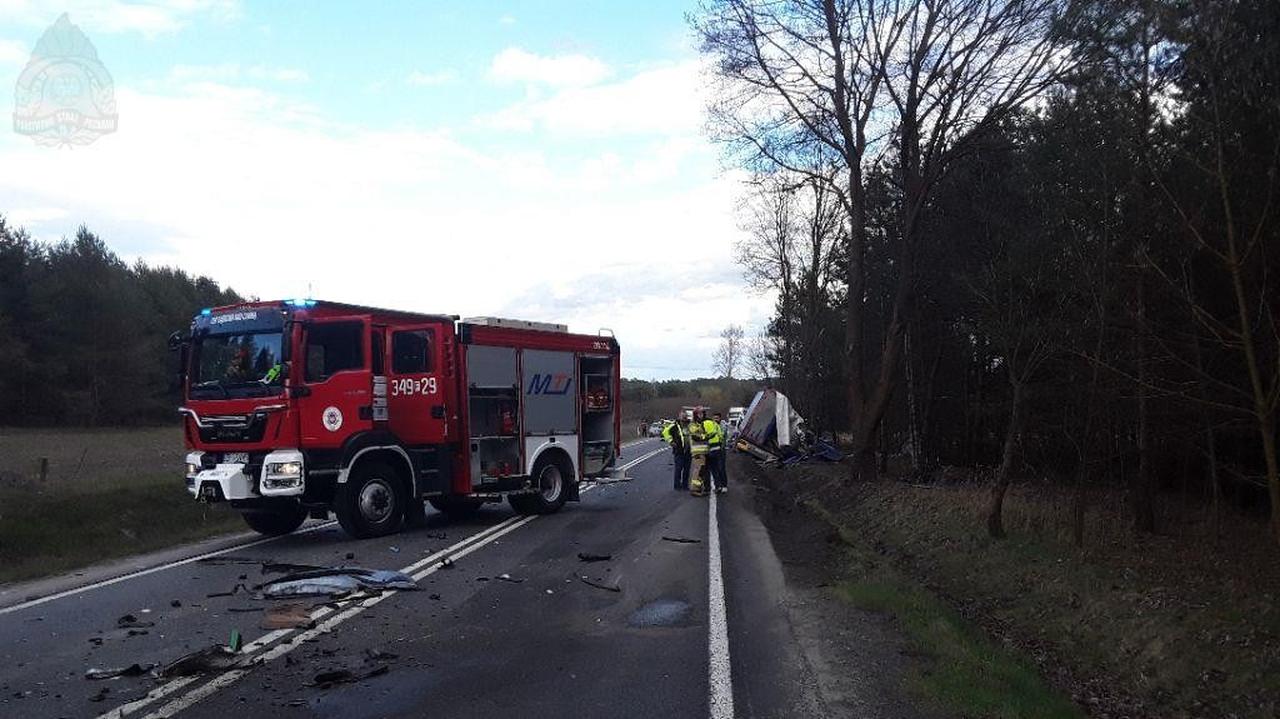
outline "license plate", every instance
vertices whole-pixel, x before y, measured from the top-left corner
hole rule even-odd
[[[200,499],[204,501],[216,501],[218,497],[218,493],[217,486],[212,484],[206,484],[201,488],[200,495]]]
[[[223,455],[222,462],[226,464],[247,464],[249,459],[248,453],[224,453]]]

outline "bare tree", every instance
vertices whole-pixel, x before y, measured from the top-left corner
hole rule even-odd
[[[742,363],[745,350],[744,345],[744,331],[740,325],[729,325],[720,334],[721,342],[713,358],[713,368],[719,376],[732,379],[738,368]]]
[[[1064,0],[712,0],[694,21],[704,52],[715,59],[720,91],[710,109],[712,131],[745,166],[760,171],[786,170],[832,188],[846,214],[846,352],[849,412],[855,448],[855,474],[866,477],[875,475],[875,435],[891,397],[915,291],[913,271],[920,215],[933,187],[970,136],[984,124],[997,122],[1054,80],[1064,63],[1049,28]],[[891,137],[897,152],[902,193],[902,243],[894,260],[897,276],[888,331],[879,351],[878,373],[873,383],[866,369],[867,209],[866,165]]]
[[[773,357],[775,353],[774,343],[766,332],[762,332],[750,340],[747,344],[744,357],[747,371],[752,378],[767,380],[774,376]]]

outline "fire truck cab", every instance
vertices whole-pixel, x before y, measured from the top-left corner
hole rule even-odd
[[[187,490],[200,501],[229,502],[255,531],[276,536],[294,531],[308,517],[335,515],[344,529],[355,538],[385,535],[425,518],[424,500],[449,515],[462,515],[503,497],[520,513],[549,513],[578,498],[578,482],[610,473],[620,451],[620,348],[612,336],[570,334],[565,326],[521,321],[422,314],[311,300],[248,303],[201,310],[186,336],[174,335],[172,345],[182,353]]]

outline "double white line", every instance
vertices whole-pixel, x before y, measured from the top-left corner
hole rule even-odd
[[[396,594],[397,590],[390,590],[345,608],[320,607],[311,613],[311,619],[318,623],[314,628],[297,633],[288,643],[279,641],[299,630],[283,629],[274,631],[244,646],[240,652],[250,662],[247,667],[227,671],[207,683],[185,693],[146,715],[144,719],[159,719],[172,716],[237,681],[253,668],[284,656],[308,640],[330,631],[335,627]],[[399,570],[418,581],[440,570],[444,560],[462,558],[537,519],[539,515],[512,517]],[[181,677],[159,686],[140,699],[120,706],[102,715],[98,719],[119,719],[134,716],[143,709],[197,682],[198,677]],[[625,471],[666,450],[664,446],[623,465],[618,471]],[[581,489],[584,494],[600,485],[588,484]]]

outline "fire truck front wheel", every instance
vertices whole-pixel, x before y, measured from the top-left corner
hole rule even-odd
[[[340,524],[349,535],[356,538],[383,536],[398,531],[404,518],[408,497],[404,481],[392,468],[380,462],[367,461],[357,464],[345,483],[339,484],[334,503],[334,511]]]
[[[266,511],[243,511],[242,516],[248,526],[253,530],[261,534],[269,536],[282,536],[293,532],[307,519],[307,510],[300,505]]]

